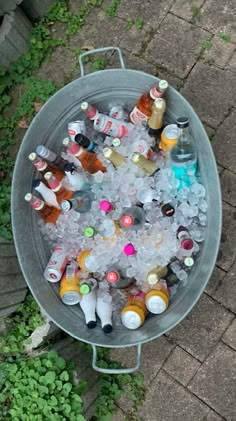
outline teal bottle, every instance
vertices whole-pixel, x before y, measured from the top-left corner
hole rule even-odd
[[[170,150],[171,167],[174,172],[176,178],[180,183],[179,188],[185,187],[190,187],[195,180],[195,176],[197,168],[197,155],[193,140],[189,132],[189,119],[186,117],[181,117],[176,120],[176,123],[179,129],[179,134],[177,144]]]

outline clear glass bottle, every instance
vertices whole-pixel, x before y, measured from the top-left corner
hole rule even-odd
[[[132,207],[127,208],[126,207],[122,213],[120,220],[120,226],[125,230],[136,230],[141,229],[145,221],[145,214],[144,210],[140,207],[136,206],[132,206]]]
[[[90,192],[82,191],[78,191],[74,193],[73,194],[70,199],[66,199],[62,201],[60,205],[61,209],[65,212],[69,211],[72,209],[79,213],[84,213],[88,212],[91,208],[92,201],[93,199],[93,194]]]
[[[189,119],[186,117],[181,117],[176,120],[176,123],[179,129],[179,134],[177,144],[171,149],[170,153],[170,157],[172,165],[171,167],[174,172],[175,176],[180,182],[180,188],[184,186],[188,187],[192,185],[194,180],[194,176],[196,172],[197,164],[197,155],[193,140],[189,132]]]

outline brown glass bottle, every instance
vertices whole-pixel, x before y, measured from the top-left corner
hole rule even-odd
[[[44,176],[44,177],[52,191],[55,193],[57,201],[59,204],[64,200],[69,200],[71,197],[73,193],[73,192],[69,190],[62,186],[61,182],[50,172],[47,172]]]
[[[82,166],[84,170],[91,174],[93,174],[99,171],[106,172],[106,169],[96,154],[88,151],[81,146],[71,141],[67,138],[63,140],[63,145],[67,147],[70,153],[74,155],[81,163]]]
[[[47,172],[51,172],[60,182],[65,175],[62,170],[55,166],[50,164],[33,152],[29,155],[29,159],[42,176]]]
[[[25,200],[37,211],[40,216],[45,222],[46,223],[50,223],[55,224],[61,212],[61,210],[55,207],[47,205],[44,201],[35,196],[34,197],[31,193],[27,193],[25,196]]]

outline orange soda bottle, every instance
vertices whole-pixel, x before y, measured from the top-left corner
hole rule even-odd
[[[42,176],[47,173],[45,172],[51,172],[60,182],[65,175],[62,170],[61,170],[55,166],[52,165],[47,162],[36,154],[37,153],[31,152],[28,157],[29,159]]]
[[[147,309],[145,303],[145,293],[140,291],[138,292],[130,295],[127,303],[123,309],[121,313],[121,319],[124,326],[128,328],[133,330],[139,328],[144,323],[147,312]]]
[[[130,115],[130,119],[133,124],[140,124],[147,121],[147,119],[151,116],[152,112],[152,108],[154,101],[155,100],[162,97],[164,93],[168,86],[168,82],[164,80],[160,80],[157,86],[152,87],[149,92],[144,93],[139,99],[134,108],[131,112]]]
[[[50,223],[55,224],[61,211],[61,210],[55,207],[47,205],[44,201],[35,196],[34,197],[31,193],[27,193],[25,196],[25,200],[34,208],[45,222],[46,223]]]
[[[72,142],[70,139],[66,138],[63,141],[63,145],[67,147],[68,151],[77,158],[80,162],[84,170],[91,174],[93,174],[99,171],[106,172],[106,169],[96,154],[88,151],[84,148],[76,143]]]
[[[55,193],[57,201],[60,204],[63,200],[67,200],[70,199],[73,193],[73,192],[69,190],[62,186],[61,182],[51,173],[53,172],[48,172],[44,174],[44,177],[52,191]]]

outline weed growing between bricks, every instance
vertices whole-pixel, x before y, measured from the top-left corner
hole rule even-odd
[[[82,396],[86,390],[86,382],[81,379],[75,385],[73,377],[74,364],[66,362],[53,348],[52,344],[45,349],[45,342],[37,350],[34,356],[27,355],[25,345],[30,343],[30,336],[36,328],[44,323],[38,306],[31,295],[28,295],[23,303],[12,316],[5,319],[7,333],[0,335],[0,419],[8,420],[13,419],[22,419],[41,420],[45,419],[56,420],[84,421]],[[132,400],[133,406],[130,412],[131,419],[135,419],[135,415],[144,398],[143,376],[139,373],[133,375],[123,374],[117,375],[99,374],[99,381],[98,394],[95,401],[94,420],[103,421],[109,421],[112,417],[116,399],[125,394]],[[111,360],[109,356],[110,350],[106,348],[98,348],[98,366],[105,368],[122,368],[122,364]],[[81,344],[83,349],[91,354],[91,347],[87,344]]]

